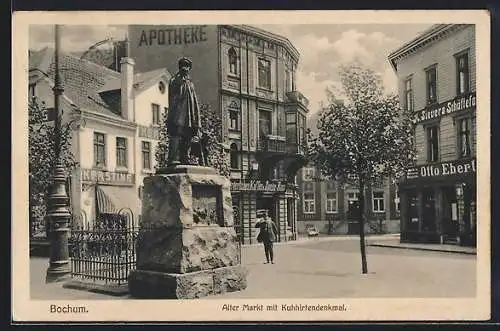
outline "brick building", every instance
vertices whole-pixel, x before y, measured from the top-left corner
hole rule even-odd
[[[60,74],[64,90],[61,106],[63,113],[62,124],[67,123],[72,120],[78,120],[79,126],[73,128],[71,140],[72,151],[78,166],[70,176],[70,197],[73,214],[81,217],[83,223],[91,223],[97,215],[105,213],[131,212],[137,222],[141,212],[141,188],[144,177],[152,174],[155,166],[154,154],[158,138],[158,126],[163,112],[168,108],[168,82],[170,78],[169,72],[164,68],[136,73],[134,60],[128,57],[121,58],[121,73],[71,54],[60,54]],[[47,122],[54,122],[54,98],[52,89],[54,85],[54,50],[46,48],[38,51],[29,51],[29,96],[45,103],[47,111]]]
[[[254,227],[258,210],[267,209],[279,228],[279,241],[295,239],[297,215],[295,173],[303,164],[303,145],[305,138],[305,120],[308,109],[308,100],[296,89],[296,70],[300,54],[286,38],[255,27],[243,25],[182,25],[178,26],[160,25],[130,25],[129,30],[131,56],[135,59],[139,70],[152,70],[165,67],[171,72],[177,72],[177,60],[185,55],[193,60],[192,77],[198,96],[199,102],[210,105],[221,116],[223,125],[221,138],[230,155],[233,206],[235,211],[236,229],[244,243],[256,242],[257,231]]]
[[[432,27],[390,54],[388,58],[397,74],[401,105],[414,112],[415,140],[418,155],[415,167],[409,170],[405,180],[400,183],[401,211],[401,241],[448,242],[470,244],[475,244],[476,224],[476,105],[475,25],[462,24],[439,24]]]

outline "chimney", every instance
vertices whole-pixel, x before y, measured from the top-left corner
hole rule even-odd
[[[133,113],[134,109],[133,104],[133,93],[134,75],[134,71],[135,61],[129,57],[129,46],[128,35],[125,41],[125,56],[120,60],[121,70],[121,113],[124,118],[130,121],[133,121],[135,117]]]

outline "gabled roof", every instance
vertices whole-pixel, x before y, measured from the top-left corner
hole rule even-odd
[[[98,93],[100,89],[111,81],[115,81],[120,79],[120,73],[105,67],[84,59],[80,59],[73,55],[61,53],[59,63],[61,80],[64,89],[64,93],[76,106],[80,108],[105,114],[117,118],[123,119],[119,109],[114,109],[104,101]],[[45,48],[38,51],[30,51],[29,55],[29,71],[38,70],[53,82],[55,74],[54,55],[54,50],[50,48]]]
[[[425,46],[429,45],[441,39],[445,36],[451,33],[467,26],[466,24],[436,24],[425,30],[413,39],[407,42],[389,54],[388,58],[394,70],[397,71],[397,62],[401,59],[419,50]]]
[[[136,91],[139,91],[153,83],[155,83],[161,79],[165,79],[167,84],[171,76],[167,69],[161,68],[162,69],[157,69],[145,72],[139,73],[134,74],[134,81],[133,86]],[[121,84],[120,80],[111,80],[99,90],[100,93],[105,92],[117,90],[121,90]]]

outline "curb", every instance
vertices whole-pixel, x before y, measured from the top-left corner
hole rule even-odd
[[[128,284],[124,285],[108,285],[92,283],[85,282],[83,281],[73,280],[63,284],[62,288],[71,289],[84,291],[115,296],[119,296],[121,297],[129,295]]]
[[[331,235],[333,236],[313,237],[302,237],[299,239],[279,242],[275,242],[274,245],[300,245],[309,243],[313,243],[327,241],[334,241],[359,240],[359,235],[337,235],[339,236]],[[369,235],[365,237],[365,241],[373,240],[377,241],[394,240],[399,240],[399,234],[384,234],[386,235],[371,236]],[[259,246],[263,243],[248,243],[246,244],[242,244],[241,247],[246,247]]]
[[[451,253],[459,254],[472,255],[477,255],[477,252],[465,251],[440,248],[416,247],[411,247],[395,245],[385,244],[371,243],[373,244],[369,244],[369,246],[380,247],[390,248],[403,249],[413,250],[430,251],[440,252]]]

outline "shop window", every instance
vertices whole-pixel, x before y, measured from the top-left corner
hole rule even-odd
[[[433,190],[425,190],[423,194],[423,208],[422,231],[431,231],[435,230],[436,214],[436,204],[435,195]]]
[[[335,192],[327,192],[326,197],[326,213],[336,213],[337,211],[337,193]]]
[[[312,181],[314,177],[315,169],[312,167],[307,167],[303,168],[303,180],[306,181]]]
[[[384,193],[382,192],[373,192],[372,194],[373,208],[373,212],[383,212],[385,211],[384,200]]]
[[[238,75],[238,57],[236,51],[231,47],[228,52],[229,64],[229,73],[233,75]]]
[[[117,137],[116,140],[116,151],[117,167],[127,168],[127,139],[123,137]]]
[[[262,59],[258,59],[258,79],[259,87],[264,88],[270,90],[271,88],[271,62],[268,60]]]
[[[151,169],[151,146],[150,142],[144,141],[142,141],[142,163],[143,169],[147,169],[147,170]]]
[[[410,77],[405,80],[405,106],[408,111],[414,111],[413,93],[412,84],[412,78]]]
[[[457,94],[460,95],[469,92],[469,68],[468,53],[464,53],[456,56],[457,80]]]
[[[159,125],[160,123],[160,106],[157,104],[154,103],[151,105],[152,109],[152,124],[155,125]]]
[[[470,157],[471,153],[471,118],[463,118],[458,121],[458,141],[459,157],[463,158]]]
[[[427,161],[430,162],[437,162],[439,159],[439,129],[437,125],[433,126],[427,127]]]
[[[96,132],[94,132],[94,165],[97,167],[105,167],[106,165],[106,143],[105,134]]]
[[[437,102],[437,70],[435,66],[426,70],[426,82],[427,100],[427,104],[432,104]]]
[[[304,208],[303,211],[305,214],[310,214],[315,213],[315,196],[314,192],[304,192],[303,195]]]
[[[234,142],[230,147],[230,165],[231,169],[240,169],[239,162],[239,154],[237,145]]]
[[[412,192],[408,192],[408,199],[407,197],[408,208],[407,212],[408,216],[407,225],[407,231],[416,231],[418,230],[419,220],[419,202],[416,193]]]
[[[239,110],[234,109],[230,109],[229,112],[229,129],[232,130],[239,130]]]
[[[265,139],[268,135],[272,134],[272,126],[271,117],[272,113],[270,111],[264,110],[259,110],[259,138],[260,140]]]
[[[287,113],[286,116],[286,142],[289,144],[296,144],[297,142],[297,117],[296,113]]]

